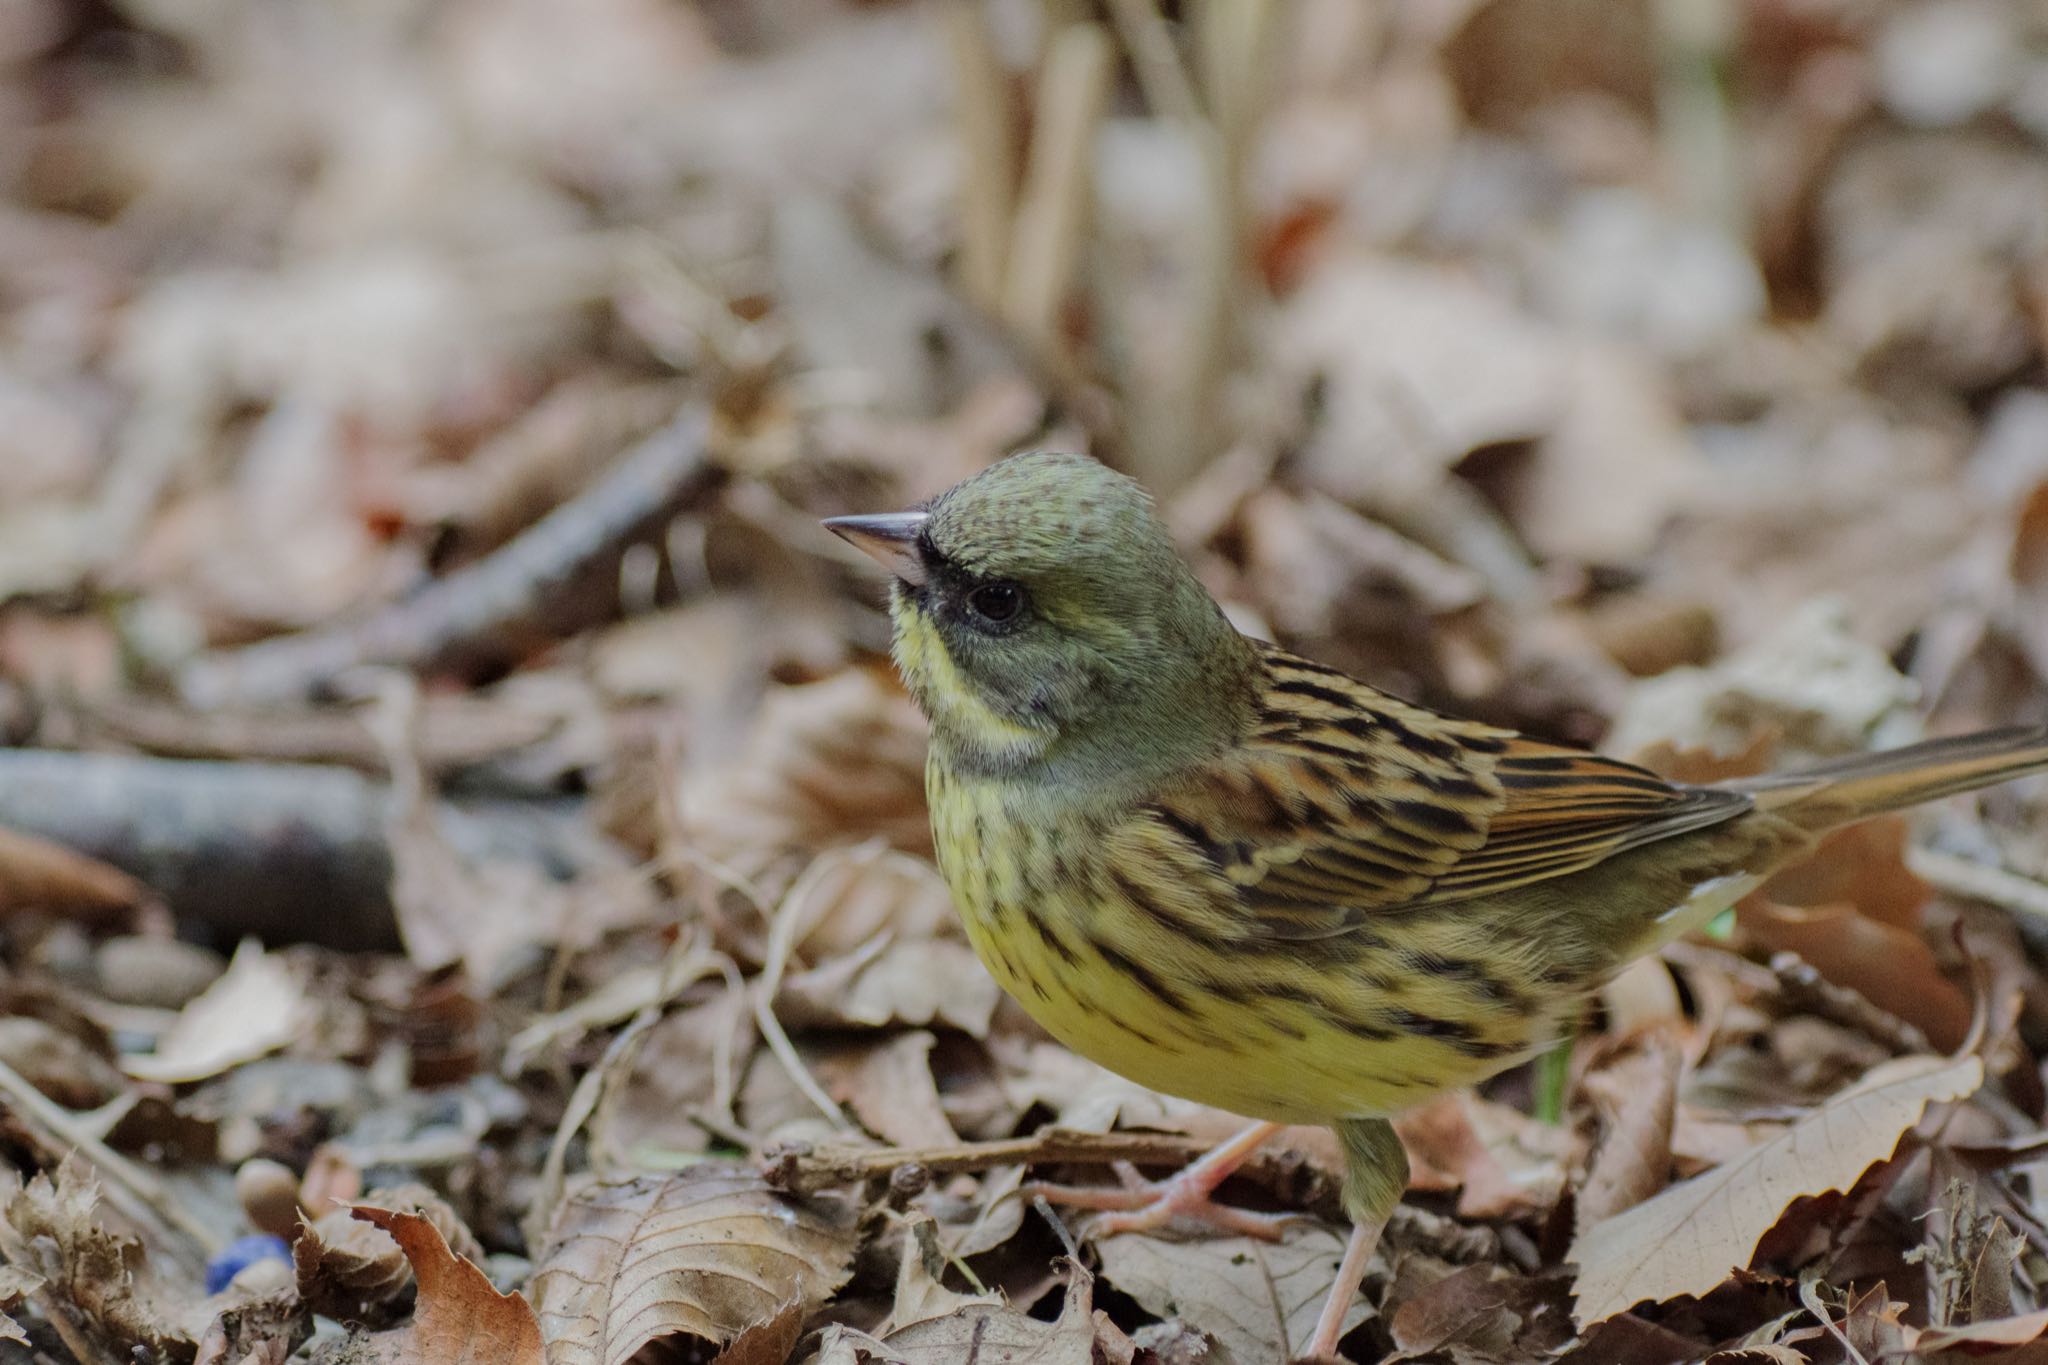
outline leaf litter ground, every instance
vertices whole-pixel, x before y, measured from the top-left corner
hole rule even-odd
[[[26,0],[0,19],[0,1030],[0,1361],[353,1362],[1274,1362],[1301,1347],[1341,1246],[1330,1136],[1288,1129],[1224,1193],[1294,1219],[1276,1243],[1171,1232],[1099,1238],[1025,1187],[1168,1172],[1232,1130],[1231,1117],[1154,1094],[1067,1054],[1003,999],[965,945],[929,856],[919,719],[888,671],[876,586],[815,519],[906,504],[1021,446],[1087,448],[1144,477],[1203,578],[1241,624],[1414,698],[1711,780],[1948,730],[2048,716],[2048,421],[2039,290],[2048,195],[2039,16],[2019,1],[1584,7],[1557,0],[1177,6],[643,1],[296,9]],[[1534,1068],[1402,1117],[1416,1181],[1352,1315],[1355,1360],[2030,1359],[2048,1332],[2041,1130],[2048,791],[2038,782],[1851,833],[1604,993],[1569,1049],[1558,1121]]]

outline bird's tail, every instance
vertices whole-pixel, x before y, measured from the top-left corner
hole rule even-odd
[[[1757,807],[1817,833],[1864,818],[2048,770],[2048,727],[2011,727],[1922,742],[1890,750],[1836,760],[1795,773],[1733,781],[1724,785],[1751,795]]]

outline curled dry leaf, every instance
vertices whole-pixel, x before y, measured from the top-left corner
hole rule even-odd
[[[299,1295],[313,1311],[338,1320],[381,1326],[397,1320],[414,1277],[408,1254],[382,1225],[360,1217],[356,1208],[341,1205],[328,1211],[303,1228],[292,1247]],[[453,1254],[475,1263],[483,1260],[484,1252],[454,1210],[429,1188],[411,1184],[377,1191],[372,1196],[384,1211],[427,1219]]]
[[[1684,1294],[1705,1294],[1749,1261],[1759,1241],[1795,1199],[1849,1187],[1873,1164],[1885,1158],[1931,1103],[1961,1099],[1983,1082],[1983,1063],[1974,1055],[1950,1058],[1922,1056],[1889,1060],[1777,1137],[1580,1233],[1569,1256],[1579,1267],[1576,1316],[1583,1325],[1598,1322],[1645,1300],[1660,1301]]]
[[[819,1304],[849,1276],[856,1242],[852,1210],[836,1200],[791,1198],[774,1192],[757,1176],[725,1166],[704,1165],[677,1176],[591,1184],[562,1203],[531,1282],[535,1306],[545,1329],[552,1365],[623,1365],[645,1345],[668,1337],[689,1336],[726,1346],[751,1326],[775,1318],[791,1301]]]
[[[354,1216],[388,1233],[404,1253],[420,1288],[413,1322],[406,1328],[368,1338],[359,1360],[365,1365],[546,1365],[540,1327],[533,1309],[516,1294],[499,1293],[473,1261],[452,1252],[434,1222],[423,1215],[356,1205]]]
[[[1323,1226],[1305,1223],[1290,1228],[1281,1242],[1271,1243],[1244,1237],[1211,1238],[1196,1242],[1174,1242],[1139,1234],[1116,1235],[1098,1243],[1102,1278],[1161,1318],[1177,1318],[1212,1337],[1239,1364],[1290,1359],[1306,1347],[1344,1251],[1344,1239]],[[1346,1312],[1346,1332],[1373,1314],[1362,1298]]]
[[[305,1031],[312,1013],[303,983],[281,957],[266,952],[254,939],[240,945],[226,973],[188,1004],[151,1054],[125,1057],[121,1063],[128,1074],[142,1080],[172,1084],[207,1079],[286,1046]]]
[[[1859,823],[1829,835],[1809,857],[1777,874],[1737,909],[1741,929],[1774,951],[1795,952],[1832,984],[1848,988],[1919,1028],[1936,1048],[1960,1047],[1970,1027],[1972,1008],[1963,990],[1942,973],[1932,950],[1920,935],[1921,913],[1930,888],[1905,865],[1908,827],[1903,817],[1891,816]]]
[[[82,1162],[69,1157],[52,1177],[40,1173],[24,1184],[14,1175],[0,1183],[0,1235],[9,1261],[19,1266],[30,1256],[45,1282],[41,1287],[102,1343],[124,1355],[131,1346],[146,1348],[163,1359],[189,1359],[210,1315],[193,1286],[180,1291],[160,1280],[146,1261],[142,1242],[105,1224],[97,1215],[98,1185]]]

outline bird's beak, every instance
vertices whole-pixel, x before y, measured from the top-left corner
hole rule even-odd
[[[897,577],[914,586],[922,586],[927,572],[917,543],[930,514],[920,511],[885,514],[844,516],[825,519],[822,525],[875,559]]]

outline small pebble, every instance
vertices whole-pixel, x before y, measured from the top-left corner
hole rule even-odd
[[[214,982],[226,969],[226,961],[215,951],[167,937],[120,936],[107,940],[96,950],[95,965],[101,992],[111,1000],[122,1004],[178,1010]]]
[[[299,1222],[300,1181],[292,1170],[281,1163],[265,1158],[251,1158],[237,1169],[234,1185],[237,1198],[250,1225],[261,1232],[288,1239],[294,1235]]]

